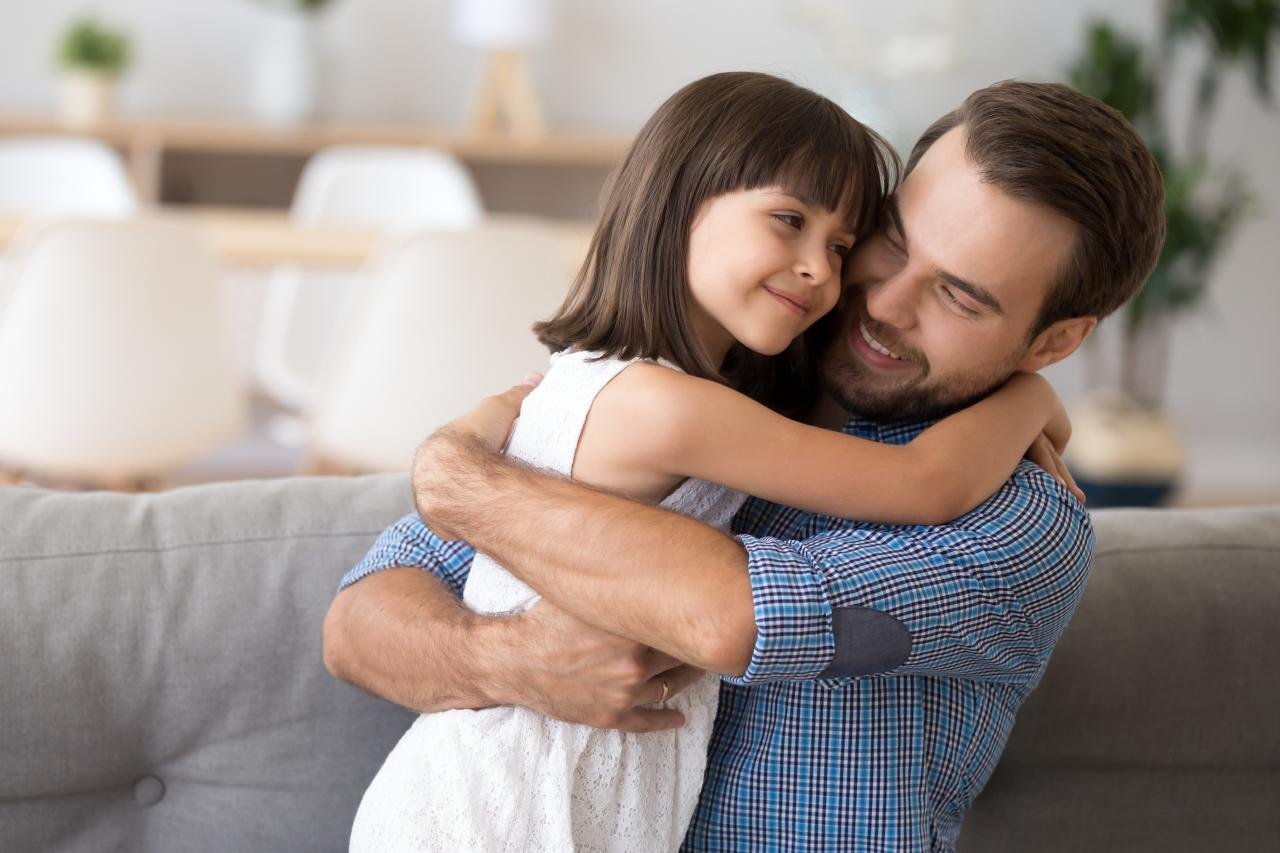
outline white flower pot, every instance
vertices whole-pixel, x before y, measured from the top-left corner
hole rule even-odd
[[[1093,506],[1151,505],[1163,502],[1180,481],[1186,466],[1186,450],[1175,425],[1165,410],[1146,406],[1120,392],[1092,392],[1071,410],[1073,431],[1067,452],[1068,465]]]
[[[264,121],[280,124],[302,123],[315,118],[318,93],[319,63],[314,23],[310,15],[288,11],[264,10],[262,34],[252,71],[251,105],[255,115]]]
[[[60,120],[67,126],[78,128],[90,127],[102,123],[114,113],[117,76],[103,72],[73,69],[64,72],[60,82],[58,107]]]

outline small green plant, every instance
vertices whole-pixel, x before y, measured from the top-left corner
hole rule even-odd
[[[128,67],[131,58],[129,40],[124,33],[107,28],[90,17],[74,22],[67,31],[61,43],[58,54],[59,65],[68,69],[85,70],[114,75],[118,75]]]

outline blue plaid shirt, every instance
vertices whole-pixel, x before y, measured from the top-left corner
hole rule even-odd
[[[768,850],[952,851],[965,813],[992,773],[1013,725],[1015,713],[1037,683],[1084,589],[1095,543],[1087,514],[1074,498],[1037,467],[1024,461],[997,494],[963,517],[940,526],[896,526],[835,519],[755,500],[747,502],[734,524],[748,553],[758,639],[745,675],[724,680],[702,796],[682,849],[690,851]],[[870,608],[894,616],[910,633],[910,651],[904,663],[885,674],[856,678],[820,678],[835,655],[832,611],[847,607]],[[390,566],[416,566],[432,571],[460,595],[474,552],[462,543],[441,541],[412,514],[385,530],[365,559],[344,576],[342,586]],[[855,419],[844,431],[882,442],[906,443],[924,428],[923,424],[883,426]]]

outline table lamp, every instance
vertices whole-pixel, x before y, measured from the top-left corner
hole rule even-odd
[[[457,0],[453,34],[462,44],[487,50],[483,77],[473,96],[466,121],[467,131],[476,136],[507,135],[518,138],[537,138],[546,134],[546,125],[524,51],[544,38],[548,29],[548,0]]]

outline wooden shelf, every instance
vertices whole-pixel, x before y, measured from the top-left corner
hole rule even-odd
[[[39,116],[0,115],[0,135],[65,135],[97,138],[124,150],[140,194],[146,201],[158,201],[161,163],[165,152],[227,153],[307,156],[329,145],[348,144],[423,146],[446,150],[465,162],[538,166],[585,166],[608,168],[621,161],[631,141],[629,137],[585,134],[554,134],[534,139],[468,136],[446,128],[412,124],[313,123],[288,126],[276,126],[240,120],[116,119],[85,129],[67,127],[51,117]]]
[[[356,268],[366,261],[385,236],[374,231],[330,226],[303,226],[293,223],[285,211],[202,207],[159,207],[145,215],[194,226],[203,232],[224,264],[231,267],[261,268],[292,262],[306,267]],[[562,235],[568,259],[575,267],[585,257],[593,227],[589,222],[564,222],[553,224],[543,221],[543,225]],[[28,225],[22,217],[0,215],[0,253],[9,247]],[[496,215],[488,217],[489,222],[518,221],[529,218]]]

